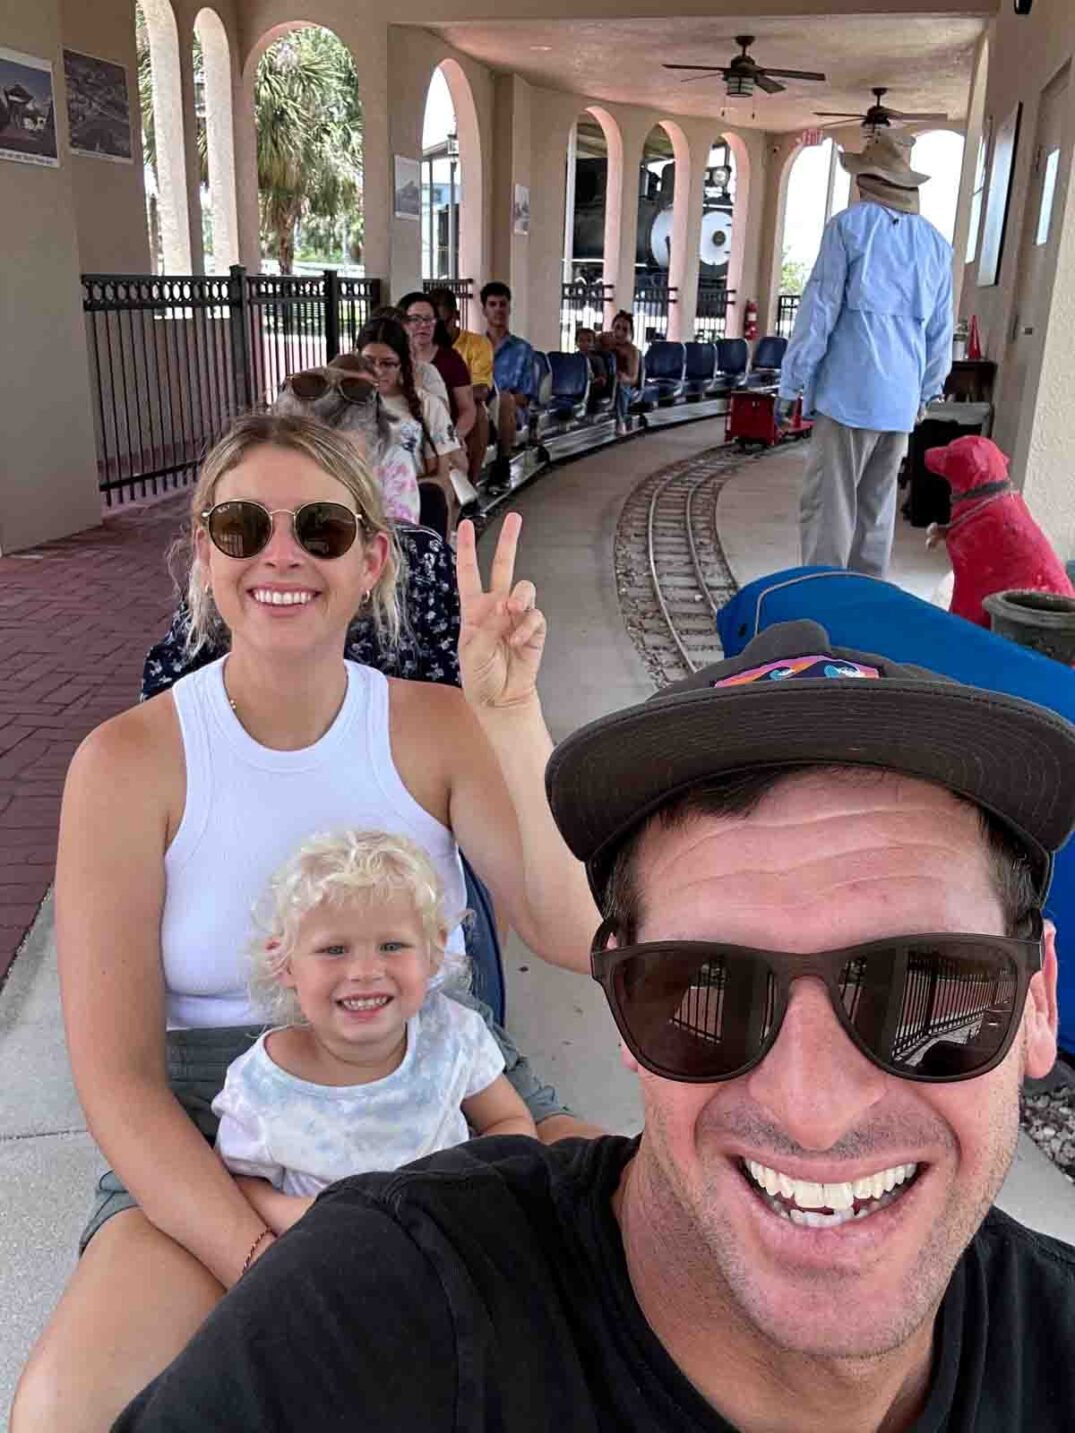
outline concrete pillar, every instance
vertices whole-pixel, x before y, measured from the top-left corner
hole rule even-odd
[[[161,242],[166,273],[181,274],[192,272],[192,255],[188,171],[185,157],[188,146],[186,116],[188,110],[193,124],[193,96],[192,63],[188,33],[185,60],[174,13],[168,0],[141,0],[150,42],[153,104],[156,140]],[[199,231],[198,253],[201,248]]]
[[[620,123],[622,146],[619,216],[619,253],[614,279],[615,289],[614,308],[632,311],[634,299],[638,212],[639,172],[646,138],[655,121],[642,111],[618,110],[616,116]],[[612,160],[610,154],[609,173],[609,187],[611,203]]]
[[[223,273],[240,260],[236,193],[235,148],[232,97],[232,67],[229,40],[223,24],[214,10],[205,8],[196,17],[195,30],[202,47],[204,63],[207,153],[213,248],[213,268],[218,273]]]
[[[498,74],[494,79],[493,112],[492,258],[490,277],[507,282],[513,291],[512,327],[520,333],[529,333],[530,235],[514,233],[513,214],[516,186],[531,187],[531,86],[519,76]]]
[[[8,337],[0,351],[0,554],[6,554],[92,526],[100,521],[88,363],[81,293],[75,198],[72,179],[74,158],[68,150],[60,0],[37,0],[33,6],[0,0],[0,28],[7,48],[52,62],[59,168],[4,161],[0,175],[0,210],[3,214],[3,282],[0,286],[0,330]]]
[[[260,221],[256,149],[257,142],[253,90],[257,59],[256,54],[247,60],[233,86],[233,108],[235,151],[235,177],[237,209],[239,260],[251,273],[259,273],[261,260]]]
[[[761,238],[757,276],[757,292],[759,336],[774,331],[780,282],[787,185],[787,180],[792,159],[799,146],[798,135],[765,134],[764,138],[766,169],[762,196]]]
[[[759,268],[765,198],[766,164],[765,136],[753,131],[739,133],[725,129],[723,133],[734,156],[736,168],[736,191],[733,218],[732,245],[727,277],[727,289],[734,294],[734,306],[728,312],[727,333],[731,338],[742,334],[744,307],[750,297],[757,302],[759,286]]]

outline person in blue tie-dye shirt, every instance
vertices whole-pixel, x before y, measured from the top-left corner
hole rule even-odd
[[[465,979],[465,957],[445,954],[445,942],[460,913],[444,911],[442,884],[425,852],[408,838],[377,832],[348,831],[310,839],[273,877],[257,915],[261,933],[251,948],[252,1000],[275,1025],[228,1067],[224,1087],[211,1106],[219,1118],[216,1149],[272,1233],[294,1224],[325,1186],[349,1175],[396,1168],[469,1139],[469,1133],[536,1135],[535,1124],[504,1074],[504,1057],[478,1012],[442,993],[444,984]]]
[[[527,341],[509,331],[512,296],[508,285],[499,281],[490,281],[481,288],[480,297],[486,324],[486,335],[494,349],[494,380],[498,395],[496,417],[498,454],[487,486],[494,490],[510,486],[510,461],[518,430],[526,427],[529,405],[536,396],[533,348]]]

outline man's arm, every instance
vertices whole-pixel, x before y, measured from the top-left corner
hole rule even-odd
[[[945,381],[951,368],[954,319],[951,263],[945,263],[942,280],[933,314],[927,322],[925,337],[926,343],[926,360],[920,399],[923,407],[943,392]]]
[[[298,1429],[359,1428],[365,1433],[398,1433],[405,1429],[447,1430],[455,1426],[457,1355],[455,1335],[442,1286],[431,1265],[398,1223],[353,1189],[337,1185],[249,1271],[214,1311],[178,1358],[136,1398],[114,1425],[114,1433],[196,1433],[255,1428],[261,1433],[292,1433]]]
[[[803,292],[793,334],[783,361],[779,391],[780,399],[794,399],[811,388],[817,368],[824,356],[843,303],[847,273],[847,255],[837,221],[831,221],[824,232],[818,258]]]

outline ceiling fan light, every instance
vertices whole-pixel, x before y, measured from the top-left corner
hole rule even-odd
[[[729,74],[726,78],[726,95],[731,98],[752,96],[754,91],[754,81],[753,76],[742,74]]]

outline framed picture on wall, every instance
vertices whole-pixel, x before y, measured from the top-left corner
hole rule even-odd
[[[420,164],[418,160],[396,155],[394,159],[394,217],[399,218],[420,221],[421,215],[421,181]]]
[[[64,48],[63,53],[70,149],[75,152],[117,162],[131,163],[132,159],[130,112],[126,70],[122,65]]]
[[[528,235],[530,225],[530,192],[528,186],[515,184],[514,188],[513,209],[513,233],[519,235]]]
[[[993,286],[998,283],[1010,202],[1011,186],[1019,135],[1022,104],[1018,103],[996,130],[985,215],[981,239],[978,279],[979,288]]]
[[[0,47],[0,159],[52,167],[59,167],[55,119],[52,68],[49,61]]]

